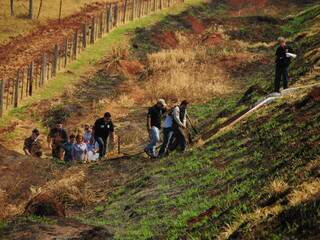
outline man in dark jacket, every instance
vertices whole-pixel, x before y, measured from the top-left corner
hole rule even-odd
[[[51,129],[48,135],[47,141],[48,141],[49,148],[53,149],[52,150],[52,157],[61,160],[63,160],[63,146],[68,140],[68,136],[66,131],[63,127],[62,123],[61,122],[57,122],[59,123],[56,123],[55,127]]]
[[[114,143],[114,127],[113,123],[111,119],[111,114],[108,112],[106,112],[103,118],[101,118],[97,119],[92,129],[92,135],[99,145],[99,156],[100,160],[102,158],[107,154],[108,150],[109,139],[110,137],[111,143]]]
[[[26,155],[40,158],[42,155],[42,146],[43,144],[41,139],[40,138],[40,133],[38,129],[34,129],[32,132],[32,135],[28,138],[25,139],[23,149]]]
[[[156,150],[156,146],[160,139],[160,134],[162,117],[166,110],[166,103],[164,99],[159,99],[157,103],[152,107],[151,106],[148,110],[147,117],[147,128],[150,138],[150,143],[146,146],[144,150],[148,156],[152,158],[156,158],[157,156]]]
[[[287,89],[288,87],[288,79],[289,81],[288,72],[288,68],[291,62],[292,54],[292,49],[288,46],[286,44],[286,40],[282,37],[281,36],[278,40],[279,42],[279,46],[276,51],[276,67],[275,78],[274,91],[280,93],[280,87],[281,79],[283,82],[283,89]]]

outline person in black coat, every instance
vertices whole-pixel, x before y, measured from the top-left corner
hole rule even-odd
[[[274,91],[280,93],[280,88],[281,80],[283,83],[283,89],[287,89],[288,87],[288,82],[289,78],[288,73],[288,68],[291,62],[291,58],[295,55],[293,53],[292,55],[292,50],[293,49],[288,46],[287,47],[286,40],[282,37],[278,38],[279,46],[276,51],[276,69],[275,76]]]

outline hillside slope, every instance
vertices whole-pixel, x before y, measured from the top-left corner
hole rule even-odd
[[[194,143],[185,154],[172,153],[169,157],[153,161],[140,154],[121,157],[86,166],[61,166],[54,163],[54,167],[67,172],[62,176],[55,175],[57,181],[50,181],[42,187],[49,190],[63,182],[67,184],[59,196],[66,205],[68,218],[41,218],[30,215],[18,216],[0,225],[1,239],[22,239],[26,236],[35,239],[52,239],[69,233],[77,239],[172,239],[318,239],[320,231],[319,227],[320,125],[320,90],[316,87],[300,89],[276,100],[229,128],[219,131],[272,91],[275,34],[287,36],[300,57],[291,66],[292,87],[305,86],[319,83],[320,70],[319,13],[320,6],[314,4],[306,5],[292,1],[279,6],[279,1],[264,1],[259,11],[248,6],[228,5],[239,1],[216,1],[191,8],[177,16],[169,16],[159,23],[149,28],[140,28],[130,35],[128,43],[130,49],[117,50],[101,62],[101,68],[90,81],[75,86],[74,93],[65,94],[61,97],[60,110],[79,102],[82,107],[71,113],[65,124],[72,126],[93,106],[89,103],[104,100],[99,106],[99,112],[112,108],[121,113],[117,120],[122,129],[123,142],[126,150],[140,151],[145,139],[144,124],[141,120],[147,104],[164,94],[172,103],[186,96],[194,102],[190,110],[200,132]],[[279,15],[279,11],[289,6],[293,14],[286,18]],[[79,179],[75,190],[70,179]]]

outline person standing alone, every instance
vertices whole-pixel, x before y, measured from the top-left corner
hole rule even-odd
[[[161,121],[164,113],[165,113],[166,109],[166,103],[164,99],[159,99],[157,103],[152,107],[149,108],[147,116],[147,128],[150,138],[150,143],[146,146],[144,150],[149,157],[155,158],[157,157],[156,148],[157,143],[159,142],[160,138]]]
[[[295,56],[292,52],[292,47],[291,49],[288,45],[287,47],[286,40],[282,37],[278,37],[279,46],[276,51],[276,59],[275,64],[276,62],[275,80],[274,87],[274,91],[280,93],[280,88],[281,80],[283,83],[283,89],[287,89],[288,87],[289,76],[288,75],[288,68],[291,62],[291,58],[294,58]]]
[[[111,119],[111,114],[108,112],[106,112],[103,118],[101,118],[97,119],[93,127],[92,132],[92,136],[94,136],[95,141],[97,141],[99,145],[99,157],[100,159],[104,157],[107,154],[108,150],[109,138],[113,144],[114,142],[114,125]]]

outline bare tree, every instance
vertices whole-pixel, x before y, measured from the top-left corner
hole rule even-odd
[[[10,0],[10,15],[13,16],[14,16],[14,0]]]

